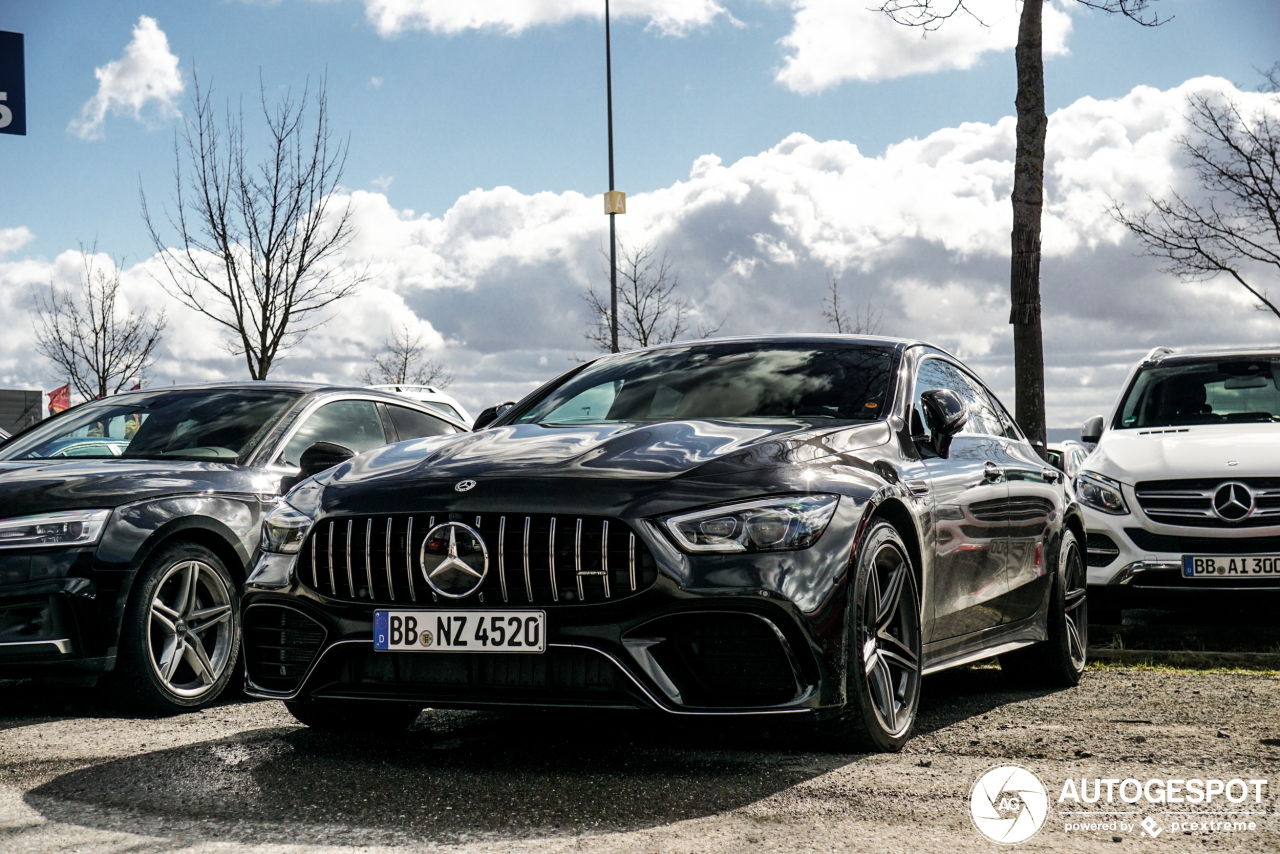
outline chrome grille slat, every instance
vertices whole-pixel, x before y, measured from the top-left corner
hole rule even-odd
[[[531,524],[531,517],[526,516],[524,529],[523,542],[523,565],[527,596],[529,603],[534,602],[529,560],[529,540]]]
[[[634,533],[629,533],[629,578],[632,593],[637,590],[635,552],[635,537]]]
[[[318,565],[317,552],[319,536],[313,536],[311,543],[311,558],[312,566],[313,586],[317,589],[319,588]]]
[[[366,577],[368,588],[369,597],[371,601],[376,601],[376,597],[374,593],[371,565],[371,545],[373,525],[373,520],[371,516],[367,521],[365,538],[364,551],[366,570]]]
[[[555,538],[556,518],[553,516],[550,521],[550,526],[548,544],[549,577],[553,601],[558,601],[559,597],[556,581],[555,550]]]
[[[390,600],[395,602],[395,595],[394,584],[392,574],[392,554],[391,550],[392,540],[392,531],[394,521],[392,517],[388,517],[386,521],[385,553],[385,568],[389,590]]]
[[[608,529],[609,523],[607,519],[603,521],[602,534],[602,548],[601,557],[602,563],[601,572],[604,589],[604,594],[606,599],[611,598],[608,565]]]
[[[405,567],[411,601],[417,603],[416,592],[414,587],[413,578],[412,543],[413,517],[409,517],[405,539],[406,563]]]
[[[581,545],[582,521],[580,517],[576,522],[575,545],[575,574],[579,601],[585,601],[585,594],[583,576],[583,571],[581,565]]]
[[[327,548],[327,555],[328,571],[331,590],[331,594],[336,596],[336,581],[334,572],[333,557],[333,545],[335,530],[335,524],[332,520],[329,525]]]
[[[353,599],[356,595],[354,584],[352,568],[351,547],[354,520],[348,520],[347,535],[345,552],[346,560],[346,570],[350,594]]]
[[[498,572],[502,596],[504,604],[508,602],[508,594],[505,573],[504,555],[505,539],[505,515],[500,518],[498,540]]]

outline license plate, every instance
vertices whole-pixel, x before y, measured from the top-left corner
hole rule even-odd
[[[1280,555],[1228,555],[1224,556],[1202,555],[1185,555],[1183,559],[1183,576],[1189,578],[1270,577],[1280,576]]]
[[[527,653],[544,653],[546,648],[545,611],[501,611],[375,610],[374,615],[374,649],[380,651],[417,652]]]

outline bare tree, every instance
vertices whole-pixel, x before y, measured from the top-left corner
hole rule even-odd
[[[407,325],[384,341],[384,351],[372,357],[373,367],[365,371],[362,378],[365,384],[426,385],[441,389],[448,387],[455,377],[447,363],[442,360],[427,358],[422,333],[413,334]]]
[[[852,317],[843,309],[838,279],[832,274],[828,282],[829,296],[824,299],[822,305],[822,315],[837,334],[874,335],[880,331],[883,311],[874,306],[869,297],[863,309],[855,309]]]
[[[229,104],[220,123],[211,101],[212,90],[202,91],[197,78],[192,103],[193,114],[173,143],[175,159],[173,209],[165,208],[165,218],[177,237],[178,246],[170,249],[140,190],[143,218],[168,275],[161,284],[182,303],[216,322],[230,334],[229,350],[244,356],[252,379],[266,379],[278,356],[327,319],[327,310],[369,278],[367,270],[354,272],[343,269],[339,257],[355,235],[350,202],[340,210],[333,204],[348,154],[349,141],[333,143],[324,79],[310,99],[309,85],[297,100],[288,92],[273,106],[268,104],[265,84],[260,84],[259,98],[269,141],[269,153],[256,165],[247,162],[243,109],[233,113]],[[307,112],[314,101],[314,116]]]
[[[1245,115],[1236,100],[1196,94],[1188,96],[1190,133],[1176,140],[1205,196],[1196,202],[1173,190],[1164,198],[1149,197],[1150,209],[1132,214],[1113,199],[1109,210],[1114,219],[1128,228],[1142,242],[1145,255],[1164,260],[1163,270],[1185,281],[1205,281],[1226,273],[1257,300],[1257,306],[1280,317],[1280,309],[1254,276],[1254,271],[1274,282],[1280,273],[1280,108],[1280,63],[1263,73],[1269,80],[1262,90],[1274,94],[1272,108]]]
[[[1015,407],[1019,422],[1034,445],[1045,446],[1044,368],[1040,289],[1041,232],[1047,116],[1045,111],[1042,16],[1044,0],[1022,0],[1015,56],[1017,74],[1016,113],[1016,149],[1012,197],[1013,221],[1011,236],[1011,305],[1010,322],[1014,327]],[[897,23],[934,32],[953,17],[967,15],[986,26],[966,5],[965,0],[883,0],[877,8]],[[1149,9],[1153,0],[1076,0],[1083,5],[1109,13],[1120,14],[1144,26],[1156,26],[1163,22]]]
[[[658,258],[652,243],[628,245],[620,241],[619,249],[618,322],[619,347],[624,350],[677,341],[686,331],[692,308],[689,302],[677,294],[679,279],[665,252]],[[597,351],[612,352],[611,315],[610,295],[607,289],[601,294],[592,283],[584,297],[592,316],[592,325],[583,335]],[[697,337],[704,338],[714,334],[723,326],[723,321],[715,326],[700,326]]]
[[[51,282],[48,292],[36,290],[34,326],[38,351],[56,365],[78,394],[86,400],[117,393],[128,386],[141,383],[154,360],[154,353],[167,323],[163,309],[153,317],[147,311],[127,311],[120,304],[121,262],[105,270],[96,257],[96,244],[87,251],[81,246],[84,268],[77,290],[61,290]]]

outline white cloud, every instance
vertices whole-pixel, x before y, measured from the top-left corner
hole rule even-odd
[[[102,126],[108,113],[123,113],[141,121],[144,109],[152,104],[160,116],[169,117],[179,115],[175,102],[185,89],[177,57],[171,52],[167,37],[154,19],[143,15],[133,30],[133,40],[126,46],[122,57],[94,70],[99,84],[98,92],[82,106],[79,116],[70,123],[69,130],[84,139],[100,138],[102,134]]]
[[[936,31],[925,33],[922,29],[900,25],[873,8],[877,3],[842,0],[792,0],[795,11],[793,30],[780,41],[787,56],[776,78],[791,90],[810,94],[850,80],[879,80],[953,69],[971,69],[985,53],[1012,50],[1016,42],[1020,5],[1012,0],[965,0],[974,16],[958,15],[944,22]],[[1051,0],[1043,8],[1044,54],[1050,56],[1066,52],[1066,39],[1071,27],[1070,17]]]
[[[414,30],[443,34],[489,29],[512,35],[536,26],[561,24],[578,17],[603,18],[602,0],[425,0],[364,0],[367,16],[382,36],[387,37]],[[714,0],[616,0],[610,8],[614,19],[635,18],[646,19],[651,27],[666,35],[679,35],[710,23],[720,16],[732,19],[722,4]]]
[[[632,195],[619,225],[625,238],[650,238],[667,251],[703,320],[726,321],[721,334],[827,331],[820,311],[828,270],[838,274],[850,306],[873,302],[884,311],[883,333],[931,340],[968,360],[1012,404],[1012,342],[1008,316],[1008,254],[1014,127],[1009,117],[994,124],[970,123],[899,143],[872,158],[850,143],[792,135],[768,150],[727,165],[712,153],[696,159],[688,178],[656,191]],[[359,232],[346,263],[372,266],[376,278],[279,364],[277,376],[354,381],[366,365],[368,352],[406,320],[456,369],[456,395],[472,409],[520,396],[590,352],[581,334],[588,320],[581,294],[590,280],[603,281],[602,249],[609,234],[600,199],[573,192],[523,194],[507,186],[467,193],[440,217],[396,210],[382,193],[355,191],[350,195]],[[1176,137],[1185,131],[1184,102],[1190,92],[1227,92],[1250,110],[1263,107],[1267,96],[1238,92],[1225,81],[1203,77],[1164,92],[1142,86],[1114,100],[1082,99],[1049,117],[1042,275],[1050,426],[1073,424],[1107,407],[1128,367],[1151,346],[1212,346],[1275,341],[1276,320],[1253,310],[1244,291],[1228,281],[1188,285],[1163,274],[1103,211],[1108,196],[1135,205],[1172,187],[1196,194],[1177,154]],[[156,373],[158,381],[244,377],[243,363],[222,350],[220,337],[191,312],[170,304],[171,326]],[[31,287],[76,272],[74,252],[48,263],[32,260],[0,261],[0,316],[20,316]],[[47,368],[31,358],[29,329],[0,336],[0,385],[51,383]],[[165,298],[145,272],[150,260],[125,271],[126,292],[141,305],[164,305]]]
[[[384,84],[384,78],[377,76],[373,76],[368,79],[367,84],[370,88],[378,89]]]
[[[0,229],[0,255],[8,254],[15,251],[33,240],[36,236],[25,226]]]

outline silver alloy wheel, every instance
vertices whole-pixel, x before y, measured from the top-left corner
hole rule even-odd
[[[210,565],[198,560],[178,561],[170,567],[155,587],[148,608],[148,653],[154,672],[168,691],[182,698],[196,698],[209,691],[228,668],[234,643],[232,619],[231,592],[220,575]]]
[[[910,710],[915,707],[921,680],[919,658],[917,652],[919,637],[918,611],[911,568],[904,556],[894,545],[886,543],[876,555],[869,572],[860,618],[861,658],[873,707],[883,729],[893,737],[906,731],[912,724]]]
[[[1072,666],[1076,671],[1082,671],[1085,667],[1087,643],[1088,620],[1085,573],[1078,546],[1073,543],[1066,556],[1063,576],[1064,598],[1064,627],[1068,650]]]

